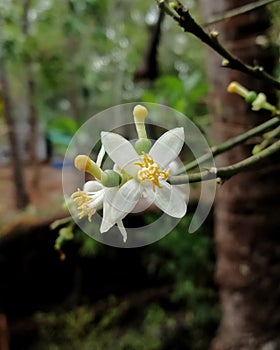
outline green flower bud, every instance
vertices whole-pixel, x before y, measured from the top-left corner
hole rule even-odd
[[[252,154],[255,155],[261,151],[262,150],[259,144],[257,145],[255,145],[252,151]]]
[[[225,67],[229,66],[230,63],[229,60],[225,59],[223,59],[221,65],[223,66],[221,67]]]
[[[69,225],[71,226],[64,227],[59,230],[59,234],[61,238],[62,237],[65,240],[70,240],[74,238],[73,229],[73,225]]]

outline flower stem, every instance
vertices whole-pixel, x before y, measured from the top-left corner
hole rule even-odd
[[[274,140],[280,133],[280,126],[278,126],[278,127],[267,133],[263,135],[264,140],[259,144],[254,147],[252,153],[255,154],[266,148],[268,145],[272,144]]]
[[[216,178],[220,178],[222,181],[230,178],[234,175],[251,167],[259,163],[274,154],[280,151],[280,139],[270,146],[256,154],[252,156],[234,164],[229,166],[218,168],[216,172],[210,171],[212,169],[196,173],[185,175],[172,176],[169,180],[171,184],[176,185],[180,184],[198,182],[215,179]]]
[[[219,145],[214,146],[210,148],[211,152],[207,153],[187,164],[182,168],[177,171],[178,175],[184,172],[191,170],[195,168],[199,165],[224,152],[231,149],[236,146],[246,141],[250,138],[258,135],[268,129],[280,125],[280,117],[275,117],[242,134],[230,139]],[[276,112],[280,115],[280,111]]]

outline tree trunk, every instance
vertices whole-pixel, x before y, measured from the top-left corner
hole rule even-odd
[[[218,191],[215,206],[215,238],[217,259],[216,270],[216,280],[220,288],[222,319],[216,337],[212,343],[212,350],[280,350],[280,312],[279,308],[280,292],[279,284],[280,276],[280,251],[279,247],[280,207],[279,154],[269,160],[262,167],[240,174],[223,184]],[[222,141],[245,131],[269,117],[266,113],[254,113],[239,96],[226,93],[228,83],[235,80],[252,90],[265,92],[270,102],[276,102],[272,89],[263,82],[255,80],[238,72],[220,67],[222,58],[212,51],[209,51],[207,65],[211,86],[209,106],[213,119],[213,131],[217,142]],[[269,15],[266,9],[262,8],[217,23],[209,29],[215,29],[220,33],[219,38],[232,53],[248,63],[262,65],[267,71],[272,72],[275,60],[271,48],[267,46],[263,47],[256,44],[256,36],[265,34],[269,26]],[[199,0],[205,21],[211,16],[253,1],[231,0],[233,1],[219,0],[213,1]],[[234,163],[250,155],[254,144],[259,140],[255,140],[249,144],[240,146],[221,156],[217,162],[219,166]]]
[[[7,320],[5,314],[1,314],[0,312],[0,349],[3,350],[9,350],[9,340],[8,329]]]
[[[79,122],[80,116],[81,118],[80,112],[80,108],[79,97],[80,97],[77,74],[77,71],[74,64],[75,60],[75,54],[79,49],[78,44],[77,37],[70,32],[66,32],[66,51],[68,52],[68,56],[72,58],[73,63],[71,65],[67,64],[67,69],[68,73],[67,77],[68,91],[68,98],[70,105],[70,115],[74,121]],[[66,4],[68,7],[69,15],[74,16],[76,15],[76,11],[74,2],[72,0],[68,0]]]
[[[9,86],[9,82],[6,70],[5,61],[3,57],[3,52],[0,55],[0,85],[1,87],[4,105],[4,116],[5,120],[8,130],[10,150],[10,154],[11,162],[13,170],[13,174],[15,189],[16,205],[18,209],[23,209],[28,205],[29,201],[25,185],[23,168],[22,167],[20,157],[18,141],[17,137],[12,112],[12,100]],[[1,18],[0,23],[1,25]]]
[[[31,182],[32,186],[37,189],[40,175],[40,170],[39,166],[37,153],[38,141],[38,113],[35,102],[36,96],[36,83],[34,79],[34,75],[32,67],[32,61],[29,55],[25,60],[26,75],[27,103],[28,110],[29,133],[29,139],[28,146],[30,161],[32,168],[32,178]],[[31,4],[31,0],[24,0],[23,3],[22,31],[25,37],[28,37],[29,33],[29,25],[28,14]]]
[[[161,30],[164,18],[164,11],[160,9],[157,21],[155,24],[149,27],[149,34],[148,43],[145,54],[139,66],[136,70],[134,74],[134,79],[136,82],[143,81],[154,81],[159,75],[158,61],[157,57],[161,34]]]

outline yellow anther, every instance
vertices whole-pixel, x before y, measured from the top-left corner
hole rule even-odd
[[[135,162],[134,164],[140,166],[141,168],[138,172],[138,179],[141,181],[147,180],[152,182],[153,186],[153,190],[155,190],[155,186],[156,186],[160,188],[162,187],[159,182],[160,179],[165,180],[168,178],[169,174],[169,170],[165,171],[160,169],[160,166],[156,163],[154,162],[153,158],[145,153],[143,153],[143,159],[144,160]]]
[[[91,219],[96,210],[96,208],[90,208],[88,203],[92,201],[92,198],[88,196],[87,192],[83,191],[81,191],[78,187],[78,190],[71,195],[71,198],[75,201],[77,205],[77,209],[80,211],[79,215],[79,219],[81,219],[85,216],[88,215],[88,221],[91,222]]]

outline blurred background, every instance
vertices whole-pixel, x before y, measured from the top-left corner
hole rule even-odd
[[[188,213],[172,233],[151,246],[127,250],[103,246],[74,227],[74,237],[65,243],[61,251],[55,248],[59,228],[50,230],[53,220],[65,218],[68,214],[63,205],[61,177],[63,158],[69,142],[79,126],[95,114],[117,104],[138,101],[165,104],[183,113],[196,123],[212,142],[209,132],[210,120],[206,104],[209,84],[206,75],[206,57],[201,43],[195,38],[186,34],[169,18],[160,13],[155,1],[145,0],[62,0],[24,0],[20,1],[2,0],[0,4],[0,70],[1,74],[0,111],[0,350],[108,349],[123,350],[177,349],[206,350],[214,336],[220,317],[217,290],[214,280],[213,218],[211,214],[198,232],[189,236],[186,230],[194,212],[196,198],[192,198]],[[152,222],[158,213],[152,213],[128,219],[132,225]],[[184,2],[199,21],[200,13],[194,0]],[[75,170],[69,162],[69,176],[66,180],[76,190]]]

